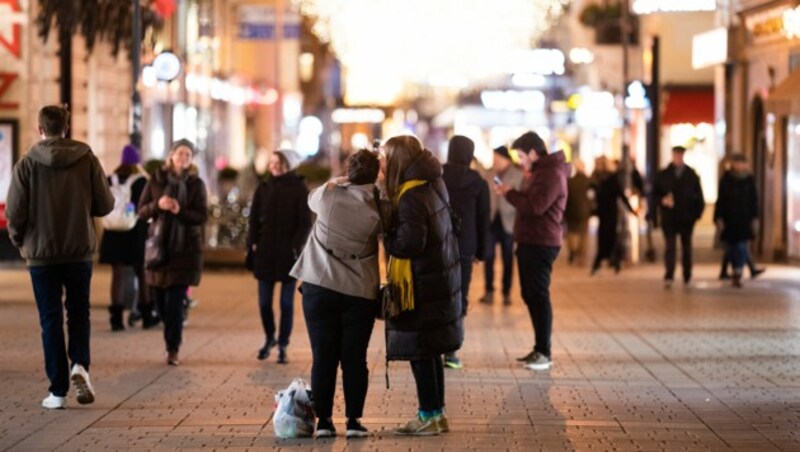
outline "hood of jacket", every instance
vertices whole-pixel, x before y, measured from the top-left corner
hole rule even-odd
[[[540,157],[537,161],[532,164],[531,169],[532,172],[545,171],[549,169],[555,169],[562,172],[569,178],[571,171],[570,165],[566,161],[565,155],[563,151],[557,151],[557,152]]]
[[[297,174],[295,170],[291,170],[279,176],[274,176],[270,175],[266,181],[278,184],[290,184],[304,181],[304,176]]]
[[[53,168],[66,168],[71,166],[90,153],[91,149],[87,144],[77,141],[65,138],[47,138],[37,143],[28,151],[27,156],[38,163]]]
[[[411,163],[405,171],[402,178],[403,182],[410,180],[416,180],[433,181],[442,176],[442,164],[428,151],[424,151],[416,160]]]
[[[447,162],[443,167],[443,173],[442,177],[448,187],[466,188],[474,184],[486,183],[485,181],[477,171],[473,170],[466,166]]]
[[[448,154],[447,163],[452,164],[466,166],[470,165],[474,155],[474,142],[467,137],[456,135],[451,140],[448,147]]]

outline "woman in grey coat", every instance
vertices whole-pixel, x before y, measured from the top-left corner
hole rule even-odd
[[[367,429],[358,421],[362,416],[368,385],[368,374],[366,355],[378,308],[376,300],[379,283],[378,238],[382,225],[378,191],[374,185],[380,168],[378,157],[368,150],[361,150],[349,158],[347,168],[347,177],[333,180],[311,192],[307,204],[318,217],[305,247],[290,275],[302,281],[303,309],[312,348],[313,359],[311,381],[318,424],[315,437],[334,437],[336,432],[331,419],[338,366],[341,362],[346,406],[346,434],[347,438],[368,436]]]

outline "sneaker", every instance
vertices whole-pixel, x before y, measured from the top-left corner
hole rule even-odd
[[[552,364],[552,360],[548,357],[540,353],[536,352],[530,360],[526,362],[525,367],[530,370],[547,370],[551,368]]]
[[[346,426],[346,438],[363,438],[369,436],[369,432],[366,427],[363,426],[358,419],[348,419]]]
[[[286,350],[286,346],[280,346],[279,349],[279,353],[277,363],[282,364],[288,364],[288,360]]]
[[[664,285],[665,289],[669,289],[671,288],[673,284],[673,280],[671,279],[665,279],[664,281]]]
[[[742,288],[741,275],[738,275],[734,274],[732,280],[732,286],[735,288]]]
[[[42,400],[42,407],[48,409],[64,409],[66,406],[66,397],[62,397],[56,396],[49,392],[49,396]]]
[[[277,344],[274,339],[269,339],[266,343],[258,352],[257,356],[258,360],[263,360],[267,359],[270,355],[271,351]]]
[[[459,358],[453,353],[445,355],[444,362],[445,367],[458,370],[464,368],[463,364]]]
[[[503,305],[505,306],[509,306],[513,303],[511,303],[511,299],[509,295],[504,295],[503,298]]]
[[[336,431],[332,421],[330,418],[324,419],[320,418],[318,422],[316,430],[314,434],[314,438],[330,438],[336,436]]]
[[[446,433],[450,431],[449,427],[449,423],[447,418],[445,414],[441,414],[435,418],[436,420],[437,426],[440,433]]]
[[[722,281],[727,280],[728,280],[732,277],[727,273],[721,273],[718,278],[718,279]]]
[[[481,297],[479,301],[480,303],[489,305],[493,304],[493,294],[491,293],[487,293],[482,297]]]
[[[761,269],[756,269],[751,272],[751,279],[755,279],[760,275],[766,271],[766,268],[759,268]]]
[[[436,418],[434,417],[427,420],[423,420],[418,416],[414,416],[416,417],[406,424],[394,430],[395,435],[414,436],[429,436],[438,435],[440,432]]]
[[[165,357],[166,364],[172,366],[177,366],[180,364],[177,351],[167,351]]]
[[[530,353],[522,357],[516,358],[517,361],[522,362],[527,362],[533,359],[533,358],[536,353],[535,351],[531,351]]]
[[[90,404],[94,402],[95,398],[95,393],[90,381],[89,374],[81,364],[75,364],[72,369],[70,379],[72,384],[75,387],[77,400],[81,404]]]

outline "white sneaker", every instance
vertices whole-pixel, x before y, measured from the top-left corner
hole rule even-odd
[[[73,366],[70,379],[75,388],[78,403],[83,404],[90,404],[94,402],[95,398],[94,390],[91,384],[88,372],[79,363]]]
[[[530,370],[547,370],[551,368],[552,364],[552,360],[548,357],[540,353],[536,352],[531,359],[526,362],[525,367]]]
[[[66,397],[62,397],[56,396],[51,393],[42,401],[42,407],[48,409],[64,409],[66,405]]]

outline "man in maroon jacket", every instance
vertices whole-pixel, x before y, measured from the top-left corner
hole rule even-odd
[[[558,255],[563,239],[562,222],[567,200],[567,181],[571,170],[562,150],[549,155],[544,142],[535,132],[527,132],[514,141],[511,147],[518,152],[522,165],[528,172],[520,190],[515,190],[504,184],[496,185],[497,194],[505,197],[517,210],[513,236],[518,244],[517,252],[518,264],[523,298],[528,308],[534,328],[535,345],[531,352],[518,360],[526,363],[526,368],[534,370],[548,370],[551,366],[551,339],[553,315],[550,299],[550,284],[553,263]]]

